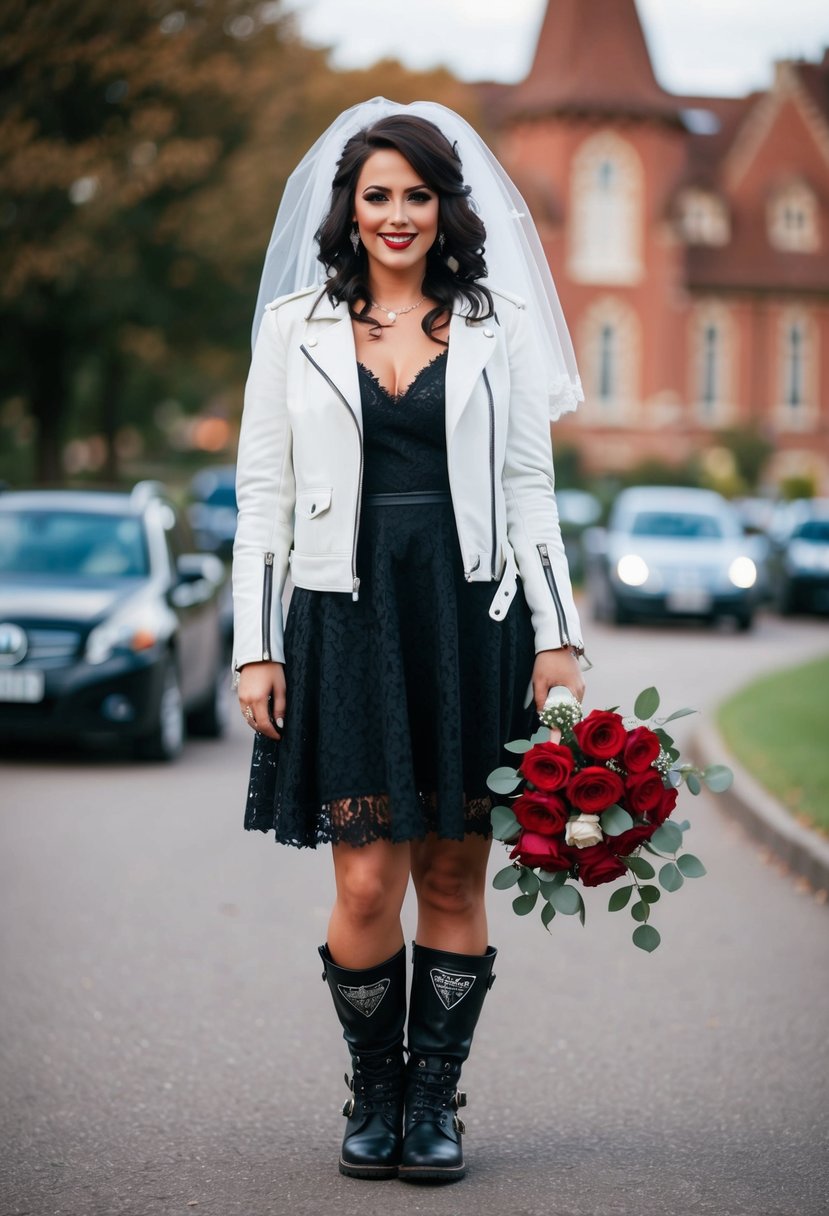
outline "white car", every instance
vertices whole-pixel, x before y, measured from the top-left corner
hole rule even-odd
[[[607,529],[592,529],[585,537],[587,585],[595,618],[621,624],[634,619],[685,617],[713,619],[731,616],[742,631],[750,629],[761,593],[765,545],[762,539],[746,535],[737,515],[729,503],[713,491],[675,487],[635,487],[622,491],[615,502]]]

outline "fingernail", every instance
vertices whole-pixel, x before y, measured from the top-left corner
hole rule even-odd
[[[277,728],[282,729],[284,726],[284,719],[280,717],[276,719],[276,723]]]

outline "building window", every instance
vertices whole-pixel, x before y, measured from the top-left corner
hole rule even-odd
[[[587,402],[586,419],[595,423],[619,423],[628,421],[638,399],[640,342],[638,318],[630,305],[609,297],[597,301],[588,311],[579,329],[579,363],[586,373],[585,388]]]
[[[572,278],[581,282],[617,284],[633,284],[642,278],[642,218],[643,174],[640,159],[632,146],[613,132],[604,131],[590,137],[581,146],[574,159],[571,180],[569,270]]]
[[[795,181],[776,191],[768,204],[768,230],[770,243],[778,250],[796,252],[815,252],[820,246],[816,197],[810,187],[803,181]]]
[[[724,200],[711,192],[698,189],[691,189],[683,192],[678,199],[678,218],[680,235],[689,244],[715,246],[721,246],[727,244],[730,238],[730,224],[728,211]]]
[[[781,424],[793,430],[811,429],[815,425],[817,409],[818,357],[819,353],[814,320],[804,309],[788,308],[781,317],[779,335],[779,367],[778,380]]]
[[[723,425],[733,412],[734,391],[733,370],[736,365],[735,352],[736,333],[727,306],[717,301],[698,304],[692,317],[692,339],[691,395],[700,421],[707,424]]]

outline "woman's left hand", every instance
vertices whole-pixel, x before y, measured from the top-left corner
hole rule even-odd
[[[534,698],[537,711],[541,711],[551,688],[558,686],[566,686],[580,702],[584,698],[585,686],[579,665],[569,646],[558,649],[541,651],[536,654],[532,677]]]

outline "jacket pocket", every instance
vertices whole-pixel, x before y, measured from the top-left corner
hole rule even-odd
[[[296,496],[296,516],[308,520],[314,519],[329,509],[331,504],[332,487],[319,487],[298,492]]]

